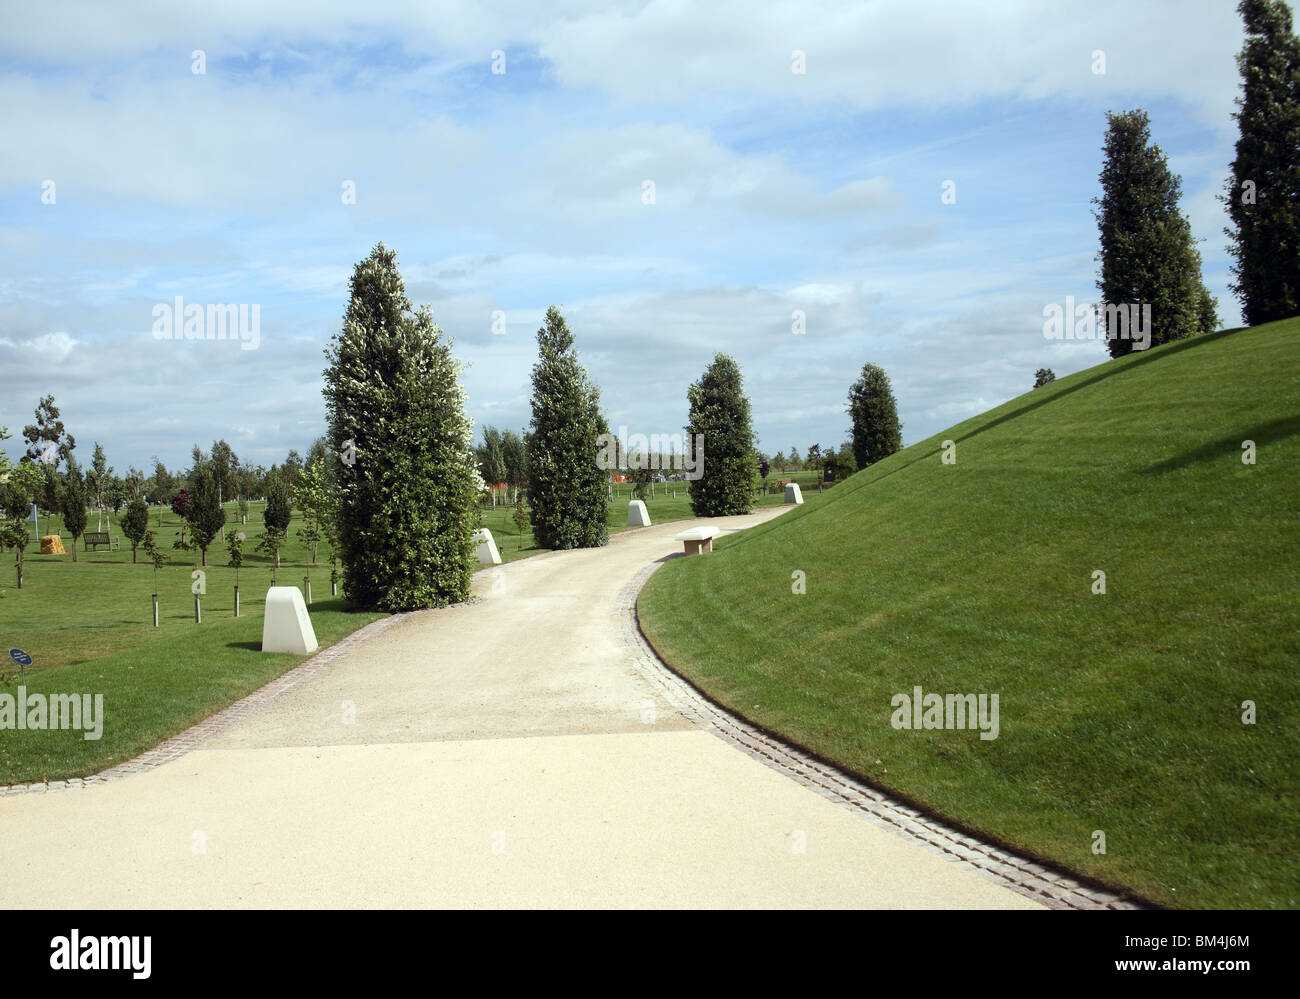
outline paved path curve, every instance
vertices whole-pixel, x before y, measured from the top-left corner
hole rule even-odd
[[[648,659],[630,615],[631,597],[655,563],[679,550],[680,522],[614,536],[607,548],[538,556],[477,575],[475,603],[405,616],[237,708],[204,729],[199,749],[180,738],[161,764],[65,793],[13,794],[0,799],[0,835],[9,869],[0,887],[4,907],[304,907],[485,906],[538,907],[1029,907],[1061,903],[1047,891],[1037,901],[852,809],[812,778],[797,781],[759,760],[771,754],[723,732],[704,701]],[[778,509],[715,522],[739,530],[784,512]]]

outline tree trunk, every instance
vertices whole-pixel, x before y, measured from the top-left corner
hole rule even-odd
[[[136,564],[136,552],[135,545],[131,545],[131,564],[134,565]]]
[[[73,536],[72,541],[72,551],[74,564],[78,561],[78,555],[76,546],[77,540],[78,540],[76,536]]]

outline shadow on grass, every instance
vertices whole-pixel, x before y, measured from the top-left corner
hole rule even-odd
[[[248,641],[244,642],[235,642],[227,643],[226,648],[241,649],[252,651],[260,652],[262,646],[260,641]]]
[[[1176,470],[1201,462],[1228,457],[1241,458],[1243,441],[1250,440],[1259,448],[1300,433],[1300,415],[1295,415],[1234,433],[1149,466],[1141,470],[1143,474],[1154,475]]]

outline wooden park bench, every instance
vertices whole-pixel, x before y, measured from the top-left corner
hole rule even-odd
[[[685,554],[692,555],[712,552],[712,539],[720,535],[720,531],[715,527],[707,526],[694,528],[679,533],[675,536],[676,540],[683,541]]]
[[[99,545],[107,545],[110,551],[120,549],[120,542],[116,539],[111,538],[109,532],[86,532],[83,536],[84,546],[84,550],[96,550]]]

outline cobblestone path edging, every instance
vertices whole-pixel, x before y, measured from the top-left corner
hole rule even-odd
[[[944,856],[961,866],[1048,906],[1059,909],[1138,909],[1144,907],[1111,893],[1091,888],[1060,872],[967,835],[903,803],[741,719],[714,703],[662,661],[641,631],[636,610],[637,596],[661,562],[642,569],[620,592],[618,604],[623,618],[623,636],[640,673],[664,699],[691,721],[778,772],[899,835]]]

